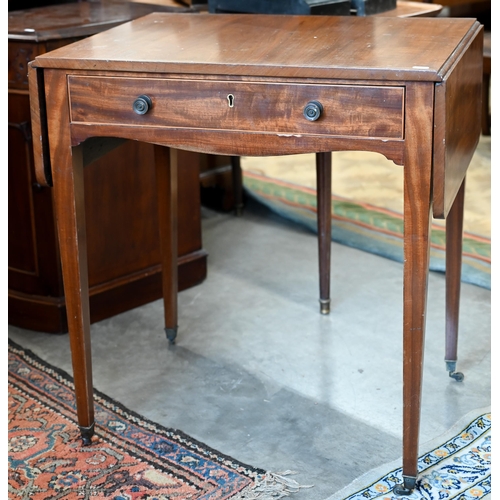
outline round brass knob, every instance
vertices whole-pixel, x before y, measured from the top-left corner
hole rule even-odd
[[[303,114],[306,119],[310,121],[315,121],[319,119],[323,111],[323,107],[321,103],[318,101],[310,101],[304,108]]]
[[[150,98],[146,95],[142,95],[138,97],[137,97],[133,104],[133,109],[137,114],[142,115],[146,114],[150,109],[152,106],[152,102]]]

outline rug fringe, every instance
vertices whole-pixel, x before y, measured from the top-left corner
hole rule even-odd
[[[315,485],[301,485],[293,479],[286,476],[298,473],[294,471],[286,470],[288,471],[274,473],[268,472],[261,476],[258,476],[254,484],[247,487],[230,499],[233,500],[278,500],[284,497],[290,496],[291,494],[296,493],[301,489],[307,488],[311,488]]]

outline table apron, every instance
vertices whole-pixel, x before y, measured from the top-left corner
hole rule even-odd
[[[338,151],[363,151],[380,153],[398,165],[403,165],[404,151],[404,139],[390,139],[347,137],[337,137],[317,135],[293,134],[201,129],[191,128],[146,127],[123,124],[103,124],[71,123],[70,128],[72,145],[76,146],[91,137],[114,137],[151,143],[184,150],[210,154],[248,156],[271,156]]]

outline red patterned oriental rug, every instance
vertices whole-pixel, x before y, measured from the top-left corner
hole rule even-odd
[[[77,424],[72,379],[68,374],[48,364],[29,351],[9,340],[8,404],[9,417],[8,462],[8,499],[50,500],[61,499],[168,500],[202,500],[259,497],[259,490],[276,498],[288,495],[301,487],[292,479],[246,465],[220,453],[176,430],[166,428],[145,419],[95,390],[96,419],[99,423],[91,446],[82,446]]]

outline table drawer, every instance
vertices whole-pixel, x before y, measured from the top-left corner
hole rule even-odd
[[[309,134],[358,137],[403,138],[404,88],[391,86],[364,86],[270,83],[168,79],[93,77],[69,76],[71,123],[121,124],[157,127],[191,128],[303,135]],[[310,101],[320,102],[322,109],[319,118],[312,122],[304,117],[304,109]],[[133,109],[134,101],[141,95],[149,96],[151,105],[145,114],[139,114]]]

